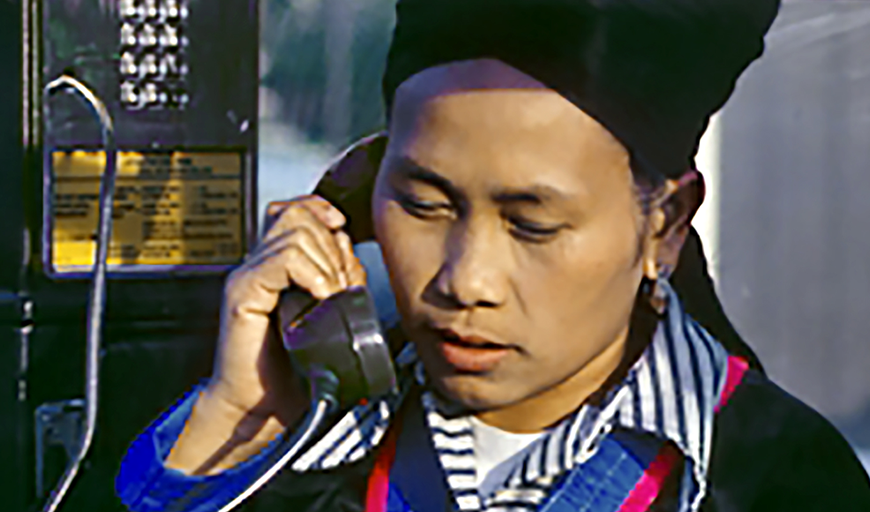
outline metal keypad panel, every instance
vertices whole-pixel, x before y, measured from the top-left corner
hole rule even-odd
[[[121,0],[119,5],[120,33],[119,70],[120,74],[119,101],[126,110],[184,109],[191,100],[186,86],[188,72],[187,49],[189,44],[186,32],[189,13],[187,0]]]

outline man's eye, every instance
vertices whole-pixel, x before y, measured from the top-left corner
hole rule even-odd
[[[521,237],[535,241],[543,241],[552,237],[558,233],[565,226],[559,225],[545,225],[521,219],[514,218],[509,220],[516,234]]]
[[[417,216],[429,215],[443,211],[449,208],[448,204],[444,203],[425,201],[420,200],[410,196],[404,195],[400,195],[398,199],[401,206],[410,214]]]

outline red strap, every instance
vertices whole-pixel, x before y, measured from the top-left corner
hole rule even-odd
[[[394,461],[398,434],[401,429],[400,418],[397,417],[393,424],[389,427],[383,446],[378,455],[373,469],[368,480],[365,512],[386,512],[389,486],[389,479],[390,471]]]

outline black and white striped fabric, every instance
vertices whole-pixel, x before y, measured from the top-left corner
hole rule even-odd
[[[461,511],[533,511],[544,501],[557,478],[594,455],[599,441],[615,427],[652,434],[676,444],[685,456],[693,478],[683,496],[683,511],[696,510],[705,494],[715,406],[724,383],[727,360],[726,350],[684,312],[675,293],[666,282],[661,282],[668,294],[668,309],[650,344],[623,381],[597,406],[585,405],[528,447],[500,488],[492,496],[480,497],[477,491],[472,423],[467,416],[447,417],[443,413],[444,407],[431,392],[423,391],[422,400],[434,445],[457,505]],[[398,397],[358,406],[347,413],[331,431],[292,465],[295,471],[323,469],[358,460],[379,444],[400,401]],[[410,344],[395,361],[407,387],[412,377],[425,386],[425,373]]]

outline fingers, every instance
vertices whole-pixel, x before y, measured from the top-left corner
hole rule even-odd
[[[311,258],[311,254],[295,245],[281,252],[281,256],[276,259],[286,270],[290,282],[308,291],[318,300],[323,300],[344,289],[332,277],[327,275],[317,263]],[[286,287],[271,290],[277,293]]]
[[[269,389],[275,389],[276,383],[290,382],[288,368],[263,363],[265,353],[267,361],[285,361],[280,355],[283,350],[276,337],[273,314],[282,290],[295,286],[307,291],[317,300],[323,300],[345,289],[351,281],[359,281],[358,264],[352,254],[347,236],[342,232],[346,219],[338,210],[321,198],[310,196],[280,203],[272,203],[267,209],[267,224],[262,240],[236,269],[228,276],[224,291],[219,345],[213,378],[223,383],[230,394],[231,402],[244,409],[272,412],[286,410],[288,403],[283,397],[270,397]],[[270,354],[268,350],[276,350],[278,354]]]
[[[313,195],[309,195],[286,201],[270,202],[266,211],[266,231],[271,226],[272,222],[291,206],[300,206],[308,210],[323,224],[330,230],[336,230],[342,228],[346,223],[346,218],[337,208],[320,196]]]
[[[353,252],[352,242],[349,235],[343,231],[338,233],[336,237],[339,244],[343,267],[347,276],[348,286],[366,286],[366,275],[365,270],[360,261]]]
[[[310,292],[315,298],[322,300],[351,286],[365,285],[365,271],[353,252],[351,238],[340,229],[346,222],[345,217],[333,206],[321,198],[314,196],[278,203],[271,203],[267,209],[268,218],[268,228],[262,240],[234,274],[234,295],[257,311],[263,312],[274,306],[278,292],[292,285],[296,285]]]
[[[319,220],[331,230],[337,230],[342,228],[346,223],[346,218],[336,207],[324,199],[318,196],[309,196],[306,200],[301,201],[301,205],[308,210]]]
[[[302,244],[317,264],[321,266],[331,280],[343,288],[347,286],[347,279],[340,248],[336,239],[337,232],[332,230],[322,222],[323,210],[317,215],[307,206],[310,200],[293,201],[280,212],[261,242],[261,247],[267,249],[286,236],[294,237]],[[342,219],[334,220],[334,224]]]
[[[354,265],[348,274],[349,286],[367,286],[367,275],[365,269],[359,261],[360,260],[356,260]]]
[[[254,254],[245,262],[243,271],[254,274],[257,280],[266,291],[275,294],[295,284],[309,291],[317,298],[324,298],[336,293],[344,288],[336,276],[336,271],[311,238],[305,236],[305,232],[288,231],[285,235],[273,241],[268,247]]]

